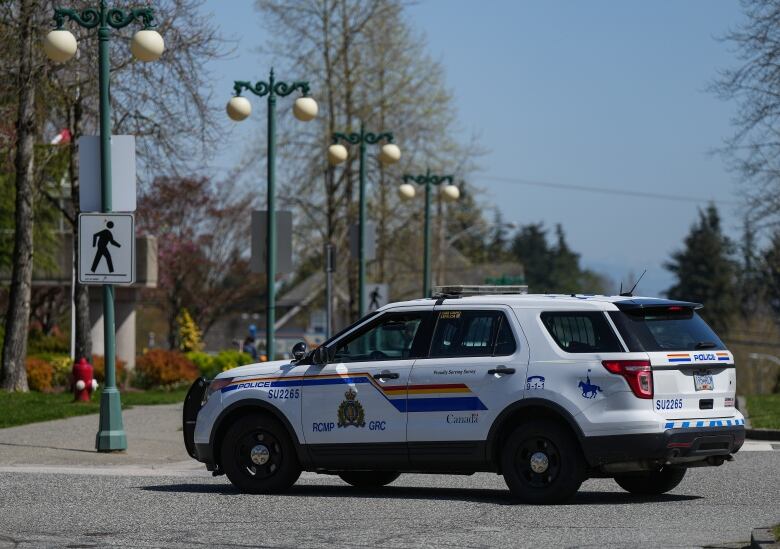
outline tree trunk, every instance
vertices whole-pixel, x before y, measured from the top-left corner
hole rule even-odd
[[[15,158],[16,195],[15,200],[15,227],[12,276],[7,314],[0,383],[3,389],[17,391],[29,391],[25,365],[30,314],[31,291],[33,263],[34,146],[35,130],[35,94],[33,58],[34,53],[33,34],[33,17],[38,8],[36,0],[23,0],[21,7],[21,44],[17,85],[19,96],[18,115],[16,127],[17,144]]]
[[[70,218],[73,240],[73,268],[78,272],[79,261],[78,226],[78,216],[80,212],[80,201],[79,163],[77,143],[79,138],[82,134],[83,113],[81,96],[79,95],[73,105],[70,123],[70,128],[72,139],[69,145],[69,176],[71,187],[71,201],[73,214]],[[80,284],[76,280],[74,289],[75,325],[70,328],[75,331],[75,359],[84,358],[92,359],[90,305],[89,290],[87,286]]]

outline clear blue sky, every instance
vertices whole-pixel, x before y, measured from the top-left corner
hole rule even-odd
[[[743,20],[737,1],[720,0],[604,1],[424,0],[408,9],[410,23],[427,34],[430,53],[443,64],[457,106],[463,140],[476,133],[488,153],[480,159],[481,172],[472,182],[484,190],[483,201],[488,206],[499,205],[506,220],[520,224],[542,221],[551,228],[561,222],[572,248],[582,254],[583,264],[619,280],[629,272],[649,271],[639,288],[644,294],[657,294],[669,286],[672,280],[661,264],[680,246],[701,205],[693,201],[662,200],[536,187],[492,179],[488,176],[693,197],[718,201],[726,229],[735,237],[739,234],[738,184],[720,157],[711,153],[731,132],[730,119],[736,108],[705,92],[718,70],[736,62],[727,45],[714,39]],[[235,79],[265,75],[272,61],[255,52],[266,36],[251,0],[207,1],[206,6],[225,33],[240,40],[241,47],[233,59],[216,62],[211,66],[216,78],[225,82],[225,100]],[[247,127],[231,131],[212,165],[217,170],[236,164]]]

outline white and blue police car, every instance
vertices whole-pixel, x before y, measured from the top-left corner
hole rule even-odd
[[[697,312],[701,304],[629,296],[524,295],[503,289],[453,287],[441,289],[439,297],[389,304],[359,320],[307,354],[304,344],[295,345],[292,360],[247,365],[224,372],[212,380],[198,379],[187,393],[183,415],[185,444],[190,455],[216,474],[224,473],[237,488],[248,493],[280,492],[294,485],[302,470],[338,475],[351,486],[377,488],[393,482],[402,473],[468,474],[488,471],[503,475],[513,497],[532,503],[563,502],[573,496],[587,477],[610,477],[631,494],[662,494],[679,485],[689,467],[719,466],[741,448],[745,437],[744,418],[735,407],[735,365],[732,354]]]

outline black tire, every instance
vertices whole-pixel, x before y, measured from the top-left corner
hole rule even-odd
[[[665,468],[658,471],[626,474],[614,477],[614,479],[619,486],[630,493],[638,495],[660,495],[670,491],[677,487],[683,479],[686,473],[687,469],[683,468]]]
[[[368,489],[373,488],[379,488],[388,485],[394,481],[400,476],[400,472],[386,471],[348,471],[337,474],[339,477],[347,483],[355,487]]]
[[[299,478],[301,470],[294,446],[285,428],[275,419],[266,415],[254,414],[241,417],[228,429],[221,446],[221,466],[231,483],[242,492],[256,494],[278,493],[289,489]],[[252,454],[255,450],[255,462]]]
[[[501,456],[501,463],[504,479],[513,497],[527,503],[540,504],[553,504],[566,502],[577,492],[585,477],[585,464],[578,443],[570,431],[555,421],[543,419],[536,421],[529,421],[517,427],[509,436],[503,446]]]

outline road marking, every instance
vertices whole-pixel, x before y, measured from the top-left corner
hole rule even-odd
[[[780,442],[774,441],[766,441],[750,440],[746,440],[740,451],[740,452],[749,451],[769,451],[780,450]]]

